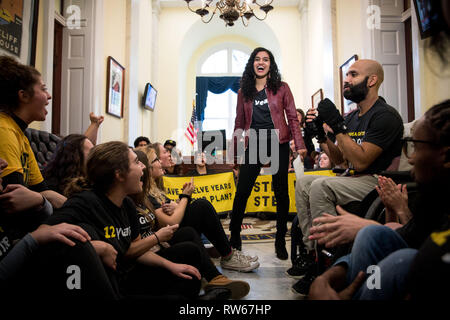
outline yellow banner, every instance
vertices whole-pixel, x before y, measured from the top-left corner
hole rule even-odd
[[[231,172],[217,174],[200,176],[194,176],[195,191],[192,195],[193,199],[203,198],[209,200],[218,213],[232,210],[236,189],[232,171]],[[276,212],[276,201],[272,185],[272,175],[260,175],[257,179],[247,203],[246,212],[254,213],[261,212]],[[177,200],[180,193],[182,193],[182,188],[185,183],[190,181],[191,177],[163,177],[167,197],[173,200]],[[289,173],[288,177],[289,199],[290,197],[289,212],[296,213],[295,196],[295,187],[296,177],[294,173]],[[336,176],[331,170],[319,170],[315,171],[306,171],[305,175],[313,175]]]
[[[209,201],[213,205],[217,212],[224,212],[231,211],[236,189],[233,174],[232,172],[226,172],[226,173],[198,176],[194,176],[194,181],[195,189],[192,198],[195,199],[203,198]],[[192,177],[168,177],[164,176],[163,179],[167,197],[173,200],[177,200],[179,196],[182,192],[182,188],[185,183],[190,181]]]
[[[254,187],[247,203],[246,212],[254,213],[261,212],[276,212],[276,199],[273,191],[272,182],[272,175],[260,175],[256,180]],[[289,173],[288,178],[289,206],[289,212],[296,213],[295,194],[295,188],[296,178],[295,173]],[[307,171],[303,173],[306,175],[315,175],[334,176],[335,174],[330,170],[319,170],[315,171]]]

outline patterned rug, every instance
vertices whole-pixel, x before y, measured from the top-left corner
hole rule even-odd
[[[274,242],[276,233],[276,220],[262,220],[256,217],[245,217],[243,221],[241,232],[241,238],[243,243],[270,242]],[[230,237],[230,232],[229,230],[230,218],[222,219],[221,220],[223,227],[228,238]],[[286,240],[290,240],[290,233],[291,223],[292,222],[288,221],[288,231],[286,235]]]

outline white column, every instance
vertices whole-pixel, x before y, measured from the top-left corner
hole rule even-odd
[[[157,89],[158,85],[158,72],[159,50],[159,17],[161,10],[160,0],[152,0],[152,37],[151,66],[151,82]],[[159,112],[155,109],[151,115],[151,135],[150,139],[152,142],[156,139],[158,130],[157,116],[156,116],[155,112]]]
[[[333,100],[334,96],[334,79],[335,73],[334,54],[335,56],[333,41],[332,18],[332,0],[322,0],[322,11],[323,33],[322,37],[323,41],[323,84],[324,98],[327,97]]]
[[[44,10],[44,17],[43,24],[44,28],[43,47],[43,57],[42,70],[38,70],[41,72],[43,81],[49,89],[53,87],[53,73],[54,39],[54,21],[55,19],[54,14],[55,8],[53,0],[46,0],[43,2]],[[50,103],[47,107],[48,115],[47,113],[46,119],[41,126],[41,130],[51,132],[52,118],[52,100],[50,100]]]
[[[104,50],[103,44],[104,28],[103,29],[104,21],[104,17],[103,13],[104,7],[104,0],[96,0],[94,3],[94,19],[93,23],[94,33],[93,58],[92,73],[93,80],[92,82],[93,88],[91,98],[91,111],[98,115],[105,114],[105,107],[101,103],[103,94],[104,94],[102,85],[106,72],[104,68],[104,58],[103,54]],[[98,133],[97,142],[98,144],[102,142],[102,130],[100,129]]]
[[[138,109],[140,105],[138,95],[139,58],[139,45],[138,41],[139,37],[139,13],[140,5],[139,0],[129,0],[127,4],[127,61],[128,69],[125,71],[126,85],[128,92],[128,123],[125,124],[124,129],[124,139],[129,142],[127,143],[132,146],[135,139],[140,131],[141,122],[137,120],[139,115]]]

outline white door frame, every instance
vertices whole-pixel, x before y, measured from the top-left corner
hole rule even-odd
[[[86,79],[91,90],[87,92],[87,96],[84,97],[84,113],[89,112],[83,116],[82,127],[82,133],[87,129],[90,123],[88,115],[91,111],[98,115],[101,114],[101,86],[104,72],[102,61],[103,43],[102,39],[103,25],[103,0],[97,0],[93,1],[76,1],[77,4],[84,4],[87,6],[86,11],[90,13],[85,22],[91,24],[92,41],[86,45],[89,47],[88,56],[91,62],[90,66],[86,69],[87,75]],[[44,18],[43,23],[43,48],[42,52],[43,56],[42,68],[41,72],[44,83],[50,88],[53,86],[53,59],[54,37],[55,5],[53,0],[44,0],[43,3]],[[52,100],[47,108],[48,112],[46,119],[41,126],[41,130],[51,132],[52,116]],[[69,133],[67,122],[61,120],[61,134],[65,135]],[[62,110],[68,106],[62,103],[61,114],[70,114],[71,110]],[[63,73],[68,71],[63,69]],[[98,141],[101,140],[99,135]]]

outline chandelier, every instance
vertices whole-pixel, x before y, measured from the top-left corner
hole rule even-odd
[[[241,18],[243,25],[248,27],[249,20],[253,17],[261,21],[267,17],[268,12],[272,10],[274,6],[270,6],[273,0],[264,0],[265,4],[260,5],[256,0],[217,0],[213,11],[209,18],[206,17],[212,9],[212,4],[214,0],[202,0],[202,7],[198,9],[194,10],[190,7],[190,3],[194,0],[185,0],[189,9],[189,10],[199,15],[203,23],[209,23],[217,12],[219,12],[219,17],[225,21],[226,26],[233,26],[235,21]],[[264,17],[258,17],[253,10],[258,8],[264,12]],[[253,3],[253,8],[249,5]]]

